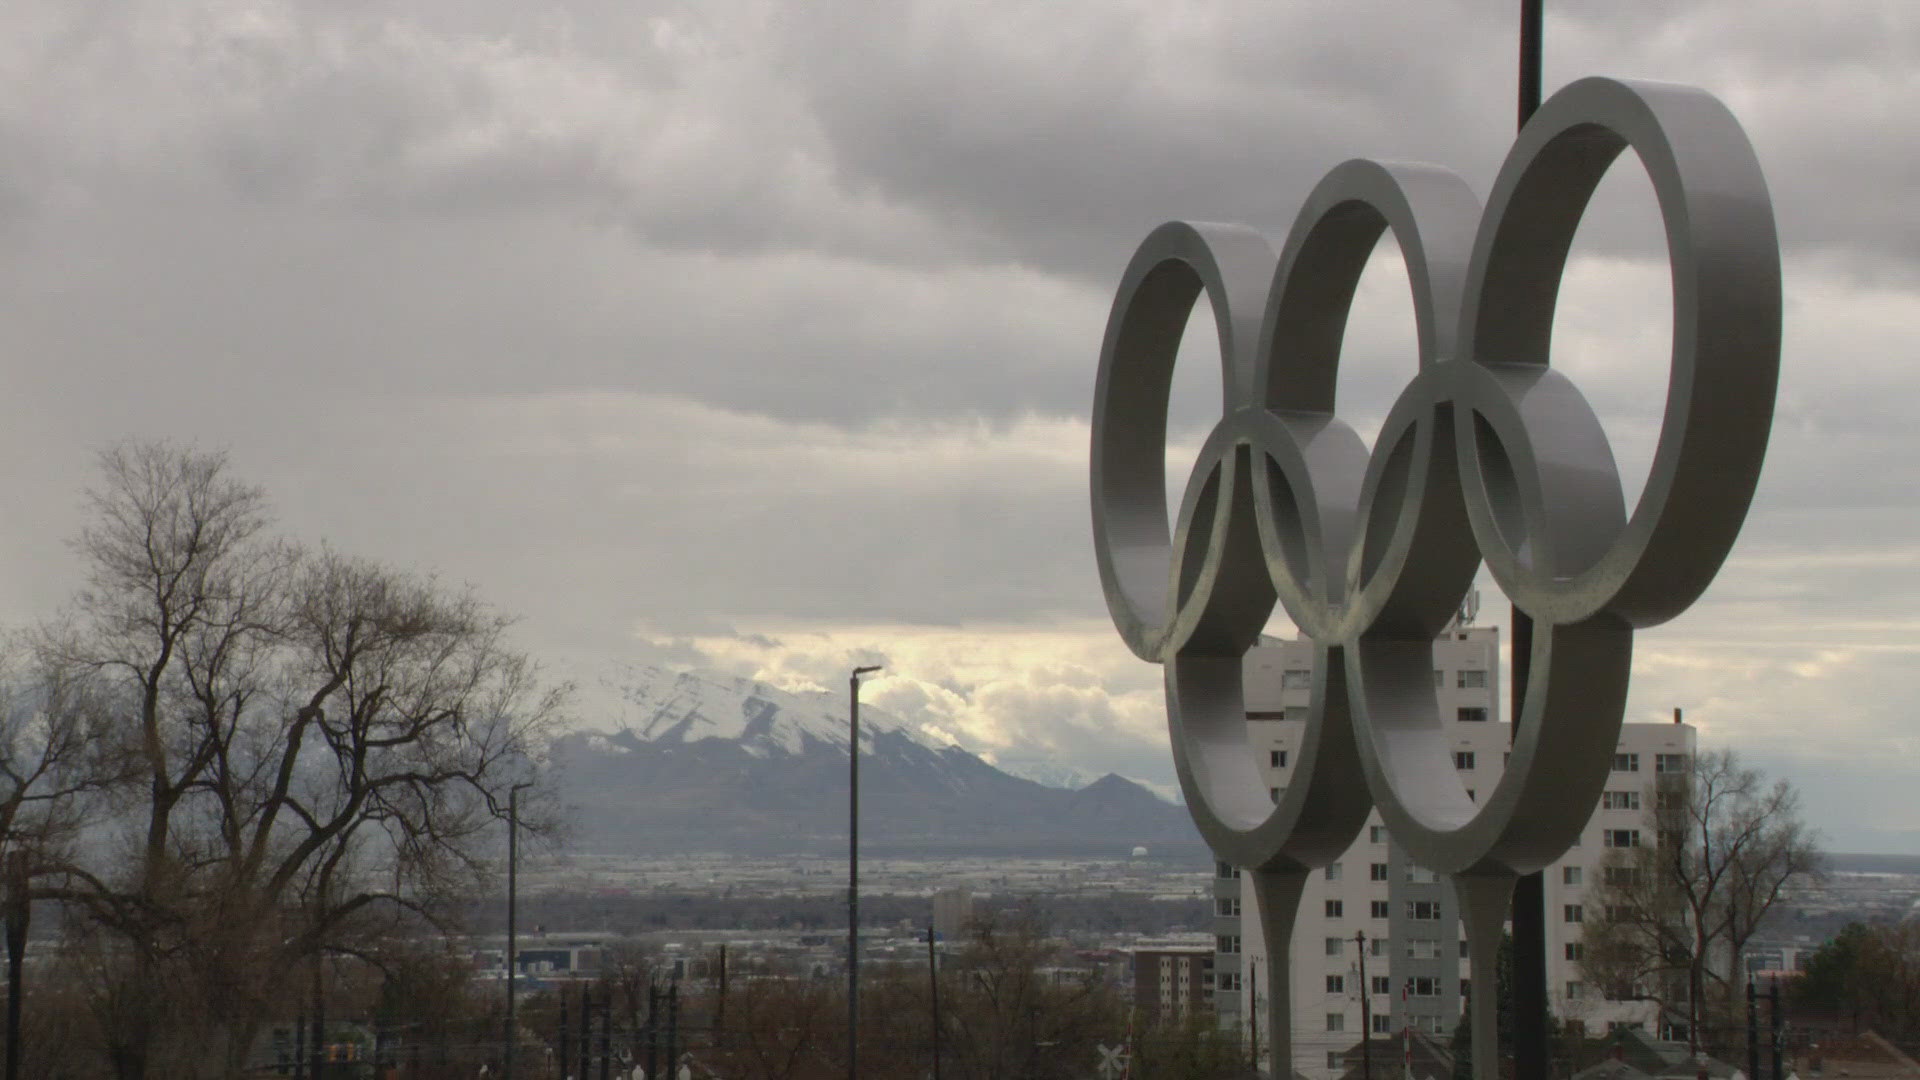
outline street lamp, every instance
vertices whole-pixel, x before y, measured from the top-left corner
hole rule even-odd
[[[516,974],[517,856],[517,804],[520,790],[532,786],[531,782],[521,782],[512,785],[509,792],[509,853],[506,963],[507,967],[506,998],[506,1041],[503,1060],[503,1080],[514,1080],[514,1048],[516,1040],[515,1004]]]
[[[861,676],[880,670],[880,665],[853,667],[850,677],[850,817],[849,844],[848,939],[848,1080],[858,1080],[857,1057],[858,991],[858,860],[857,853],[859,816],[858,797],[859,690]]]

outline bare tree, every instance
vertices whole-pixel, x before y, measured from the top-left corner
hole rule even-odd
[[[0,851],[24,853],[35,871],[70,845],[80,827],[89,796],[108,785],[100,745],[105,711],[92,683],[40,662],[33,641],[18,633],[0,639]]]
[[[1602,866],[1602,879],[1593,895],[1599,918],[1585,922],[1583,966],[1589,978],[1612,997],[1641,997],[1657,1001],[1666,1015],[1683,1020],[1695,1049],[1731,1031],[1733,1002],[1744,980],[1742,952],[1787,886],[1818,874],[1821,860],[1814,835],[1800,819],[1798,794],[1784,778],[1769,783],[1759,771],[1744,767],[1732,750],[1696,755],[1682,770],[1661,776],[1656,786],[1654,843],[1615,850]]]
[[[451,899],[486,873],[507,784],[534,776],[533,759],[563,703],[562,690],[540,688],[532,662],[506,645],[507,621],[466,591],[326,550],[310,551],[269,537],[265,495],[231,477],[222,455],[133,443],[102,454],[102,485],[88,497],[92,520],[76,542],[90,575],[69,619],[46,632],[44,654],[62,678],[88,682],[111,706],[111,757],[131,780],[114,788],[119,848],[70,859],[58,896],[77,905],[127,962],[101,996],[102,1019],[117,1076],[149,1076],[157,1032],[149,1002],[166,993],[194,998],[226,1049],[218,1071],[238,1076],[263,1018],[321,953],[363,953],[395,918],[441,919]],[[549,825],[538,790],[521,817],[537,829]]]
[[[1123,1013],[1116,994],[1089,972],[1075,972],[1056,979],[1048,968],[1059,961],[1065,946],[1046,937],[1044,925],[1031,910],[1014,913],[989,913],[975,918],[964,946],[953,955],[944,998],[955,1034],[949,1045],[955,1076],[978,1078],[1017,1076],[1043,1080],[1080,1074],[1079,1064],[1096,1060],[1098,1042],[1125,1030],[1116,1019]]]

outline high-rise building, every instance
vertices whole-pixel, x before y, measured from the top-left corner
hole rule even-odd
[[[1340,1075],[1345,1051],[1365,1036],[1415,1030],[1447,1037],[1459,1020],[1469,972],[1456,898],[1445,880],[1415,865],[1388,835],[1376,812],[1341,860],[1313,874],[1299,909],[1291,946],[1291,986],[1295,1069],[1313,1080]],[[1656,779],[1685,769],[1696,745],[1691,727],[1677,724],[1624,724],[1607,790],[1576,846],[1546,872],[1549,981],[1555,1015],[1600,1031],[1613,1024],[1652,1024],[1652,1011],[1643,1003],[1607,1000],[1585,984],[1578,965],[1588,889],[1599,882],[1602,858],[1614,847],[1652,843]],[[1470,798],[1498,783],[1510,743],[1510,727],[1500,717],[1500,649],[1497,629],[1456,623],[1434,645],[1435,687],[1458,775]],[[1313,644],[1277,640],[1250,651],[1244,665],[1250,749],[1262,756],[1271,796],[1277,801],[1290,779],[1311,693]],[[1230,866],[1216,866],[1214,1004],[1221,1025],[1245,1029],[1249,963],[1266,968],[1266,952],[1250,884]]]

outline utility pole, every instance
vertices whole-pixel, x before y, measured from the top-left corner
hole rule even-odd
[[[1777,1080],[1785,1076],[1782,1059],[1783,1051],[1784,1021],[1780,1006],[1780,989],[1778,975],[1771,980],[1769,992],[1771,1031],[1771,1056],[1772,1076]]]
[[[1248,1011],[1250,1058],[1250,1067],[1257,1073],[1259,1069],[1258,995],[1257,962],[1249,957],[1248,964],[1248,992],[1249,996]]]
[[[927,930],[930,994],[932,1021],[932,1080],[941,1080],[941,1033],[942,1027],[940,1009],[938,969],[934,926],[930,923]]]
[[[591,1067],[591,1047],[593,1022],[590,986],[583,985],[581,989],[580,1016],[581,1016],[580,1049],[578,1059],[578,1080],[588,1080]]]
[[[853,667],[850,677],[849,856],[847,972],[848,982],[848,1031],[847,1080],[858,1080],[858,836],[859,819],[858,784],[859,732],[859,693],[861,676],[881,669],[879,665]]]
[[[658,1018],[659,990],[650,973],[649,977],[646,1066],[645,1072],[649,1080],[653,1080],[658,1074]]]
[[[313,971],[313,989],[315,1005],[311,1051],[312,1056],[311,1075],[314,1080],[321,1080],[325,1053],[324,1044],[325,1030],[324,977],[321,955],[316,952]]]
[[[665,1066],[669,1076],[677,1080],[679,1064],[678,1060],[679,1054],[678,1027],[679,1015],[678,984],[676,980],[670,983],[667,993],[668,1022],[667,1027],[667,1050]]]
[[[6,884],[5,926],[8,996],[7,1009],[6,1080],[20,1080],[20,1066],[22,1050],[23,962],[31,911],[30,880],[28,853],[22,850],[8,852],[5,867]]]
[[[506,961],[506,1039],[503,1062],[503,1080],[514,1080],[514,1053],[517,1034],[515,1017],[517,952],[516,921],[517,909],[517,833],[518,829],[517,806],[519,791],[531,785],[528,781],[511,785],[509,793],[509,814],[508,893]]]
[[[725,1028],[725,1016],[728,987],[728,946],[723,943],[718,946],[718,973],[716,1010],[713,1028],[712,1044],[716,1044],[721,1033]]]
[[[1364,931],[1357,930],[1355,936],[1358,959],[1358,973],[1362,1012],[1362,1072],[1363,1080],[1372,1080],[1370,1043],[1371,1031],[1370,991],[1366,973],[1366,940]]]

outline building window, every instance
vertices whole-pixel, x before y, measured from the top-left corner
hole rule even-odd
[[[1666,811],[1677,811],[1683,809],[1685,805],[1685,792],[1672,790],[1658,790],[1656,794],[1655,806],[1657,810]]]
[[[1216,898],[1216,915],[1220,917],[1238,917],[1241,913],[1240,899],[1236,898]]]
[[[1241,988],[1239,971],[1230,971],[1216,974],[1215,978],[1216,984],[1216,989],[1223,991],[1234,992]]]
[[[1440,917],[1440,903],[1436,901],[1415,901],[1409,900],[1407,904],[1407,912],[1408,918],[1418,921],[1438,921]]]
[[[1622,772],[1639,772],[1639,755],[1635,753],[1615,753],[1613,764],[1613,771]]]
[[[1216,862],[1216,876],[1221,879],[1237,879],[1241,877],[1241,872],[1239,868],[1225,862]]]
[[[1371,1018],[1373,1034],[1392,1034],[1392,1018],[1390,1014],[1380,1013],[1374,1013]]]
[[[1370,863],[1370,881],[1383,882],[1389,880],[1389,865],[1385,863]]]
[[[1435,872],[1410,862],[1407,870],[1406,879],[1409,883],[1418,884],[1435,884],[1439,880]]]
[[[1453,755],[1456,770],[1473,770],[1476,766],[1475,752],[1471,751],[1456,751]]]
[[[1562,877],[1564,886],[1580,886],[1583,882],[1583,867],[1575,865],[1563,866]]]
[[[1391,976],[1373,976],[1371,980],[1373,994],[1391,994]]]
[[[1633,910],[1630,906],[1622,905],[1605,905],[1605,916],[1608,921],[1618,923],[1632,921]]]
[[[1633,867],[1606,867],[1604,871],[1605,882],[1608,886],[1619,887],[1633,887],[1638,885],[1640,881],[1640,869]]]
[[[1325,977],[1326,989],[1327,994],[1344,994],[1344,975],[1330,974]]]
[[[1641,808],[1639,791],[1603,791],[1602,804],[1602,810],[1626,810],[1637,811]]]
[[[1279,787],[1271,787],[1269,790],[1271,801],[1277,805],[1280,800],[1283,789]]]
[[[1685,772],[1689,765],[1688,754],[1676,754],[1662,753],[1655,755],[1655,772],[1659,774],[1675,774]]]
[[[1439,941],[1432,939],[1413,938],[1408,940],[1406,954],[1409,959],[1420,960],[1433,960],[1439,958],[1440,950]]]
[[[1387,842],[1387,832],[1385,827],[1381,825],[1374,825],[1369,827],[1369,841],[1376,844]]]
[[[1488,708],[1479,706],[1458,707],[1456,717],[1458,722],[1484,722],[1488,720]]]
[[[1329,881],[1337,881],[1341,880],[1341,863],[1337,862],[1332,862],[1325,869],[1325,879]]]
[[[1368,944],[1370,955],[1377,957],[1386,955],[1388,948],[1388,942],[1387,938],[1377,937],[1370,940]]]
[[[1329,957],[1338,957],[1343,955],[1345,939],[1340,937],[1325,937],[1324,942],[1325,955]]]
[[[1344,1013],[1328,1013],[1326,1016],[1326,1030],[1329,1032],[1340,1032],[1344,1030]]]
[[[1329,899],[1325,901],[1325,917],[1331,919],[1343,918],[1343,901],[1338,899]]]
[[[1636,829],[1610,829],[1602,831],[1604,846],[1611,848],[1631,848],[1639,846],[1640,831]]]
[[[1464,978],[1460,980],[1460,996],[1464,1002],[1471,999],[1471,980]]]
[[[1270,766],[1274,768],[1282,768],[1286,767],[1288,759],[1288,752],[1283,749],[1270,750]]]
[[[1288,669],[1283,672],[1282,679],[1282,688],[1290,690],[1311,690],[1313,681],[1313,675],[1311,670],[1305,669]]]
[[[1370,917],[1374,919],[1385,919],[1390,918],[1390,901],[1375,900],[1370,902]]]
[[[1564,921],[1568,923],[1581,923],[1583,919],[1583,910],[1581,904],[1569,904],[1564,906],[1563,915]]]
[[[1483,670],[1463,669],[1457,672],[1456,689],[1484,689],[1487,685],[1487,671]]]
[[[1580,942],[1569,942],[1564,945],[1565,960],[1578,961],[1584,959],[1584,945]]]
[[[1340,1071],[1344,1067],[1342,1051],[1326,1051],[1328,1070]]]
[[[1440,669],[1434,669],[1433,673],[1434,689],[1440,689],[1444,687],[1444,671]]]
[[[1581,998],[1584,994],[1584,987],[1582,983],[1578,981],[1568,981],[1565,987],[1566,997],[1571,1000]]]
[[[1408,979],[1408,990],[1410,996],[1419,997],[1427,997],[1438,996],[1440,992],[1441,979],[1433,976],[1416,976]]]
[[[1238,954],[1241,950],[1241,935],[1217,935],[1217,951],[1222,954]]]

